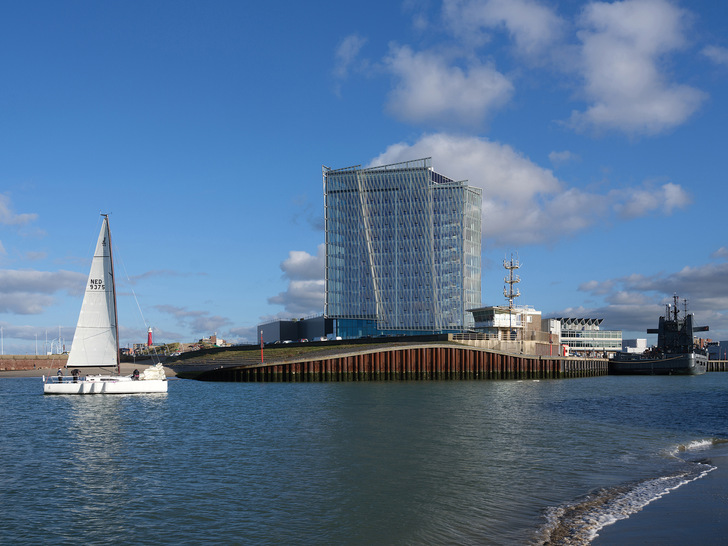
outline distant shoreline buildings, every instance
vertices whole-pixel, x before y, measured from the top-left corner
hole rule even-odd
[[[600,355],[621,351],[621,332],[599,330],[601,319],[559,318],[542,320],[541,312],[529,307],[515,307],[512,300],[520,295],[512,286],[521,280],[513,276],[513,270],[520,267],[517,261],[503,262],[510,275],[505,281],[511,285],[504,293],[509,300],[509,306],[481,306],[481,284],[482,190],[434,171],[430,157],[401,163],[364,168],[357,166],[335,169],[322,167],[325,222],[325,302],[323,315],[304,319],[279,320],[258,326],[258,338],[267,343],[291,341],[453,333],[476,341],[500,343],[503,349],[529,350],[536,354],[569,354]]]

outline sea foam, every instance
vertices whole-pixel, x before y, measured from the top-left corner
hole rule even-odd
[[[703,477],[717,468],[711,465],[697,462],[687,464],[687,468],[669,475],[661,476],[623,485],[598,490],[572,504],[549,509],[547,513],[547,524],[542,530],[538,544],[558,544],[567,545],[588,544],[598,536],[599,530],[620,520],[625,519],[642,510],[645,506],[684,485]]]

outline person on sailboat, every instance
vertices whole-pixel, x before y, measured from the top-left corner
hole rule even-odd
[[[138,369],[135,369],[132,374],[132,380],[139,380],[139,373]]]
[[[61,383],[62,381],[63,374],[61,368],[59,368],[57,372],[58,382]]]

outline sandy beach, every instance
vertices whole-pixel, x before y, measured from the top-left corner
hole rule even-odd
[[[698,544],[702,546],[723,545],[728,542],[728,456],[712,457],[710,463],[718,468],[702,478],[683,486],[652,502],[641,511],[624,520],[619,521],[602,529],[592,544],[599,546],[626,545],[650,545],[673,546],[691,544]]]
[[[0,378],[42,377],[44,375],[50,375],[55,377],[57,372],[57,368],[36,368],[38,369],[22,370],[0,371]],[[151,360],[143,360],[135,363],[121,363],[120,370],[122,375],[131,375],[136,368],[140,371],[154,364]],[[176,378],[176,373],[170,368],[164,367],[167,378]],[[64,375],[70,375],[70,369],[63,369]],[[97,373],[98,369],[92,368],[88,370],[92,373]]]

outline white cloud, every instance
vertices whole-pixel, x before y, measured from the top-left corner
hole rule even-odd
[[[344,38],[338,45],[335,51],[335,61],[334,74],[337,78],[342,79],[346,78],[351,64],[355,61],[364,45],[366,44],[367,40],[357,34],[353,34]]]
[[[654,189],[650,183],[640,187],[612,192],[617,201],[615,208],[617,213],[626,218],[633,218],[640,217],[655,211],[659,211],[669,215],[676,209],[683,208],[691,203],[692,199],[681,186],[671,183],[666,183]]]
[[[179,320],[177,321],[183,322],[189,319],[193,319],[200,316],[207,314],[207,311],[192,311],[185,308],[171,305],[158,305],[154,307],[161,312],[172,315]]]
[[[558,152],[554,151],[549,153],[549,159],[553,165],[557,166],[565,163],[578,160],[579,156],[569,151],[564,151]]]
[[[412,28],[418,32],[422,33],[428,30],[431,26],[427,12],[428,7],[428,2],[423,2],[420,0],[403,0],[402,5],[403,12],[410,14],[412,19]]]
[[[517,51],[526,56],[542,55],[545,49],[560,38],[564,23],[549,7],[533,0],[446,0],[443,4],[444,17],[454,33],[477,44],[487,40],[488,36],[482,34],[483,30],[505,28],[515,42]]]
[[[237,342],[258,343],[260,339],[257,339],[257,326],[249,326],[247,327],[241,327],[233,328],[229,330],[231,336],[236,337]]]
[[[610,292],[614,289],[614,281],[611,280],[600,282],[593,280],[581,284],[579,287],[579,290],[596,294],[606,294]]]
[[[314,256],[304,251],[290,251],[288,258],[280,264],[288,283],[287,290],[267,299],[269,303],[283,306],[288,316],[305,316],[323,313],[325,284],[324,280],[325,270],[325,244],[320,244],[317,249],[317,254]]]
[[[389,52],[377,67],[392,75],[393,85],[387,100],[387,110],[394,117],[404,122],[447,130],[479,127],[513,98],[515,77],[526,75],[517,64],[506,74],[493,63],[498,50],[493,46],[483,54],[479,47],[506,31],[522,61],[544,61],[559,74],[570,73],[578,78],[579,95],[587,106],[574,110],[566,124],[577,130],[614,130],[633,135],[656,135],[681,125],[698,110],[708,96],[703,91],[671,79],[669,63],[674,53],[686,47],[691,14],[669,0],[627,0],[611,2],[588,2],[575,21],[563,19],[549,3],[536,0],[443,0],[441,24],[451,35],[428,33],[428,50],[406,45],[391,44]],[[353,33],[337,47],[335,73],[343,79],[358,56],[365,40]],[[728,64],[728,49],[716,46],[705,47],[702,53],[717,63]],[[532,73],[529,82],[539,77]],[[578,43],[573,40],[575,27]]]
[[[432,134],[423,137],[412,145],[401,143],[393,145],[371,162],[369,166],[383,165],[427,157],[432,157],[434,170],[455,180],[468,180],[469,184],[483,189],[483,235],[499,244],[516,245],[554,242],[561,237],[567,237],[591,227],[599,221],[613,213],[632,218],[655,212],[669,214],[676,208],[686,206],[691,200],[679,185],[668,183],[655,187],[649,182],[640,187],[609,191],[605,194],[590,193],[574,187],[569,188],[548,169],[541,167],[509,146],[477,137],[463,137],[444,134]]]
[[[716,46],[707,46],[702,50],[702,54],[706,56],[716,64],[728,66],[728,48]]]
[[[198,334],[207,335],[218,332],[221,332],[222,328],[229,326],[231,322],[228,318],[220,316],[214,316],[205,315],[198,317],[190,323],[191,331]]]
[[[485,197],[505,198],[528,201],[537,194],[546,193],[556,193],[562,189],[562,185],[549,170],[539,167],[509,146],[477,137],[464,137],[438,133],[424,136],[412,145],[400,143],[389,146],[386,151],[370,162],[369,166],[383,165],[425,157],[432,157],[435,170],[455,180],[468,180],[474,185],[483,188]]]
[[[323,276],[325,264],[325,244],[318,245],[316,257],[304,251],[290,251],[288,258],[281,263],[281,268],[287,278],[295,280],[304,280],[319,279]]]
[[[382,154],[372,161],[371,166],[393,163],[424,157],[432,157],[434,170],[456,180],[468,180],[469,184],[483,189],[483,235],[502,244],[524,244],[548,241],[558,234],[566,235],[595,221],[595,209],[601,205],[598,199],[573,189],[569,190],[550,171],[535,164],[509,146],[475,137],[461,137],[442,134],[426,135],[413,145],[399,144],[391,146]]]
[[[337,46],[334,53],[334,65],[332,73],[334,78],[333,91],[336,96],[341,96],[341,88],[344,81],[348,78],[350,71],[355,70],[362,70],[368,63],[359,59],[359,55],[363,47],[366,43],[367,39],[356,34],[351,34],[343,39]]]
[[[4,293],[0,294],[0,312],[22,315],[31,314],[42,314],[46,309],[54,304],[54,298],[49,295],[44,294],[20,292]]]
[[[672,183],[668,183],[661,186],[658,192],[658,196],[660,201],[660,207],[665,214],[670,214],[676,209],[683,208],[691,203],[692,199],[686,191],[679,185]]]
[[[219,316],[210,316],[209,311],[189,310],[187,308],[170,305],[158,305],[154,308],[163,313],[172,315],[176,318],[179,325],[188,328],[193,334],[204,335],[209,335],[215,332],[219,332],[222,328],[231,324],[231,322],[228,318]]]
[[[388,109],[392,115],[404,121],[418,123],[432,123],[442,125],[457,125],[476,126],[483,122],[492,110],[500,107],[510,99],[513,89],[511,82],[491,66],[472,61],[464,68],[454,66],[446,56],[433,52],[414,52],[410,47],[392,45],[384,63],[388,71],[393,74],[397,82],[388,99]]]
[[[45,259],[47,257],[47,253],[42,251],[27,251],[24,256],[25,259],[29,261],[36,261]]]
[[[9,225],[24,225],[37,219],[38,214],[32,213],[16,214],[11,207],[9,196],[0,194],[0,224]]]
[[[698,324],[708,324],[711,332],[708,336],[714,339],[725,339],[728,334],[728,263],[712,264],[691,267],[685,267],[679,271],[646,275],[635,274],[619,278],[598,282],[592,281],[579,286],[581,290],[604,298],[605,305],[589,309],[582,309],[579,316],[592,316],[605,318],[605,327],[646,333],[646,328],[655,328],[658,315],[664,314],[664,304],[672,302],[673,295],[677,294],[688,301],[688,312],[694,313]]]
[[[290,280],[287,290],[267,299],[269,303],[284,306],[285,311],[291,316],[306,316],[323,313],[324,301],[325,282],[322,278],[318,280]]]
[[[62,290],[74,295],[80,295],[83,291],[87,276],[83,274],[62,270],[55,272],[50,272],[31,270],[0,270],[0,293],[23,292],[29,292],[51,294]]]
[[[18,314],[40,314],[48,307],[54,304],[55,300],[52,295],[57,292],[64,291],[69,294],[78,295],[82,293],[87,276],[82,274],[67,271],[49,272],[30,270],[0,270],[0,312]]]
[[[573,126],[580,129],[590,127],[621,130],[631,134],[656,134],[680,125],[696,111],[706,96],[702,91],[688,86],[669,82],[665,74],[661,73],[661,62],[667,54],[685,46],[684,29],[687,13],[665,0],[626,0],[612,3],[596,2],[588,4],[582,14],[581,23],[582,29],[578,34],[582,44],[582,72],[585,82],[585,94],[591,105],[583,112],[574,112],[571,119]]]
[[[720,258],[728,258],[728,248],[724,246],[723,246],[711,254],[711,258],[715,259]]]

